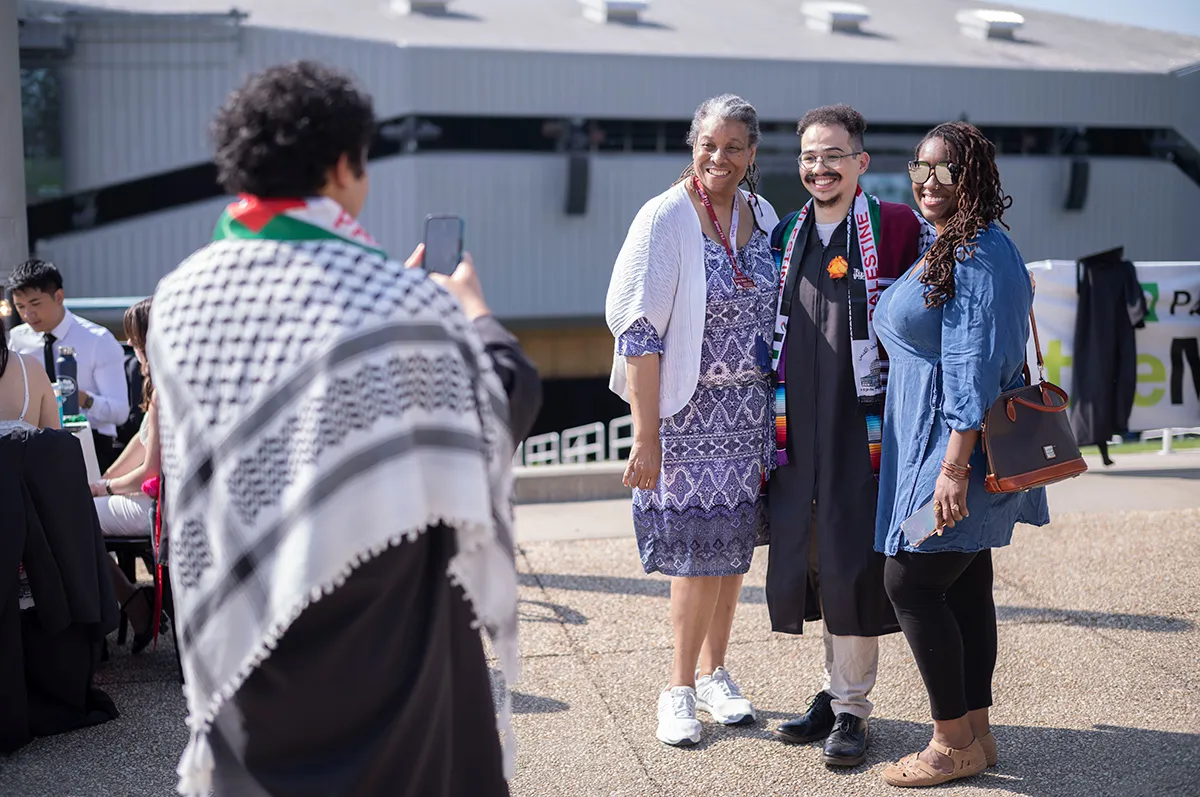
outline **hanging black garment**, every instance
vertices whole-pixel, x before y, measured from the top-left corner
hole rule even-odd
[[[0,753],[12,752],[36,736],[52,735],[105,722],[119,715],[108,695],[93,686],[92,680],[102,638],[117,627],[119,615],[103,541],[79,444],[67,431],[47,430],[36,432],[17,431],[0,437],[0,590]],[[22,611],[19,599],[18,563],[23,563],[35,605]]]
[[[1127,433],[1136,389],[1136,347],[1134,329],[1143,327],[1148,308],[1132,262],[1123,259],[1123,246],[1083,258],[1077,264],[1078,302],[1074,337],[1073,370],[1070,417],[1073,431],[1080,445],[1106,444],[1113,435]]]

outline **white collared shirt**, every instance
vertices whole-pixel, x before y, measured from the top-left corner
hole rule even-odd
[[[130,411],[127,382],[124,367],[125,355],[122,346],[106,328],[75,315],[67,310],[63,319],[51,332],[56,338],[53,348],[55,359],[59,356],[61,347],[72,347],[77,364],[77,386],[92,396],[94,403],[90,409],[80,410],[88,419],[93,429],[101,435],[116,437],[116,425],[126,422]],[[14,351],[34,356],[40,364],[44,357],[44,337],[26,324],[20,324],[9,332],[9,348]]]

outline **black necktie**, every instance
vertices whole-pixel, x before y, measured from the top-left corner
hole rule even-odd
[[[55,359],[53,348],[56,337],[51,333],[48,332],[44,334],[44,365],[48,376],[51,382],[55,382],[57,378],[56,374]]]

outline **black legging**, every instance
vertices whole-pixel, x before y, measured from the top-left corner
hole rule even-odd
[[[962,717],[969,711],[990,707],[992,703],[991,683],[997,655],[997,625],[992,591],[993,575],[990,549],[975,553],[912,553],[901,551],[887,559],[885,567],[885,588],[895,608],[897,618],[912,650],[928,692],[934,720],[950,720]]]

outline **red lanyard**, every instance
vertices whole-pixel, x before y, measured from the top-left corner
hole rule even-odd
[[[755,285],[753,279],[745,275],[739,268],[735,248],[739,214],[739,204],[735,195],[731,226],[731,234],[734,238],[733,245],[723,230],[718,220],[713,206],[698,177],[693,175],[693,183],[720,238],[730,260],[734,276],[734,281],[737,286],[744,289],[753,289]]]

